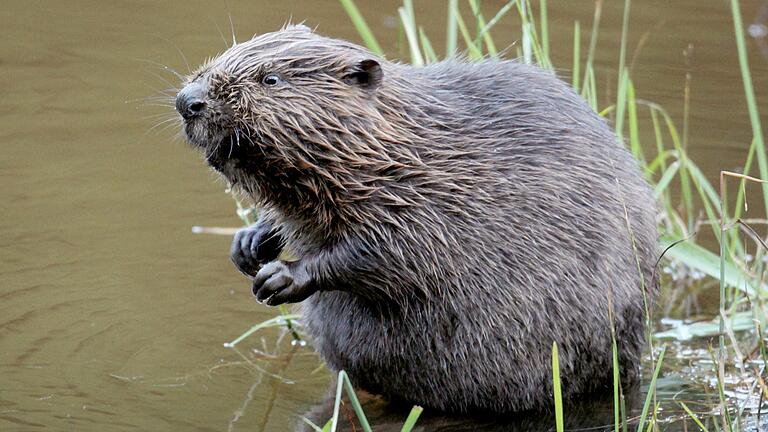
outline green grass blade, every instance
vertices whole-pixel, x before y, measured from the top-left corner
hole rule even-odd
[[[338,425],[338,418],[340,410],[340,406],[342,398],[342,393],[344,382],[343,377],[346,375],[344,371],[340,371],[337,378],[337,383],[335,395],[334,407],[332,416],[331,421],[331,427],[330,431],[335,432]]]
[[[700,429],[700,432],[709,432],[708,430],[702,423],[699,419],[689,408],[685,403],[681,402],[679,402],[681,406],[686,412],[689,416]]]
[[[616,106],[615,121],[615,131],[618,136],[624,137],[623,128],[624,118],[624,114],[626,106],[627,89],[629,78],[627,70],[623,69],[620,73],[619,78],[619,82]]]
[[[531,25],[528,19],[527,0],[522,0],[518,3],[518,7],[522,21],[522,42],[523,60],[527,65],[532,63],[531,34]]]
[[[619,136],[623,136],[623,128],[625,109],[625,105],[628,95],[627,96],[628,89],[631,85],[629,78],[629,72],[625,65],[626,50],[628,27],[630,4],[630,0],[625,0],[624,5],[624,9],[622,23],[622,31],[620,45],[620,56],[618,70],[619,72],[617,88],[617,107],[615,123],[616,127],[616,132]]]
[[[469,59],[473,60],[477,60],[483,58],[483,54],[481,46],[475,43],[469,32],[461,14],[457,13],[456,16],[456,21],[461,34],[467,47],[468,55]]]
[[[307,419],[302,417],[302,420],[316,431],[327,432],[335,432],[338,426],[338,420],[342,398],[342,391],[346,390],[351,405],[364,432],[372,432],[372,429],[365,415],[359,400],[346,372],[342,370],[338,372],[333,413],[332,418],[327,422],[325,426],[321,429]],[[413,428],[423,410],[420,406],[414,406],[412,409],[403,426],[402,432],[410,432]]]
[[[295,327],[290,316],[291,315],[289,307],[284,304],[278,306],[280,313],[283,317],[285,326],[291,334],[294,341],[302,342],[303,340],[301,336]]]
[[[637,432],[642,432],[648,413],[652,398],[656,391],[656,381],[658,377],[664,357],[666,346],[662,347],[662,348],[658,358],[656,364],[652,377],[646,397],[644,405],[641,412],[637,429],[636,428]]]
[[[689,160],[688,163],[688,168],[691,174],[691,177],[697,186],[701,188],[701,196],[702,200],[714,206],[719,205],[719,196],[716,190],[698,166]],[[713,221],[719,220],[719,211],[718,214],[713,213],[711,216]]]
[[[436,54],[423,28],[419,26],[419,36],[421,44],[427,63],[433,63],[439,61]]]
[[[483,33],[482,31],[486,26],[486,24],[480,8],[478,0],[468,0],[477,23],[478,34],[475,41],[478,41],[482,38],[485,43],[488,52],[490,56],[495,57],[499,57],[494,43],[487,31]]]
[[[596,112],[598,105],[597,96],[598,94],[596,88],[596,78],[594,73],[594,69],[590,65],[589,72],[589,82],[591,98],[592,99],[591,103],[594,108],[593,108]]]
[[[717,369],[718,373],[718,384],[721,396],[722,409],[724,414],[727,413],[727,409],[722,387],[725,384],[720,382],[726,356],[725,343],[725,319],[724,314],[726,303],[725,289],[726,285],[725,279],[726,275],[726,267],[727,248],[725,236],[725,223],[727,216],[724,199],[721,196],[720,205],[721,210],[720,227],[720,235],[719,239],[720,253],[719,308],[720,312],[719,317],[719,347],[718,360],[721,366]],[[721,171],[720,180],[720,185],[721,195],[725,195],[724,186],[725,178]]]
[[[707,275],[716,279],[720,279],[720,260],[719,256],[700,246],[686,241],[679,243],[667,251],[665,256],[669,258],[678,260],[691,268],[699,270]],[[754,286],[738,267],[728,262],[725,265],[726,274],[724,280],[727,285],[734,288],[742,291],[750,297],[755,297],[757,287]],[[666,236],[661,236],[660,243],[662,250],[672,245],[677,239]],[[760,288],[762,295],[768,294],[764,285]]]
[[[598,113],[599,116],[606,118],[612,113],[615,112],[616,106],[614,105],[610,105],[606,107],[603,110]]]
[[[541,40],[542,51],[545,58],[549,59],[549,43],[548,24],[548,20],[547,5],[546,0],[540,0],[540,18]]]
[[[423,411],[423,408],[419,406],[414,406],[411,410],[400,432],[411,432],[415,425],[419,417]]]
[[[344,371],[339,371],[339,380],[343,380],[350,402],[359,420],[364,432],[372,432],[371,427],[363,411],[354,389],[347,375]]]
[[[254,224],[258,218],[259,212],[258,208],[252,207],[245,207],[242,203],[239,196],[232,188],[228,188],[227,191],[235,202],[236,206],[236,215],[240,218],[244,225],[244,226],[248,226]]]
[[[706,214],[709,221],[718,221],[720,217],[719,198],[711,184],[701,170],[695,164],[688,160],[688,173],[695,186]],[[716,224],[712,223],[710,225],[716,238],[720,239],[720,232]]]
[[[579,74],[580,62],[580,47],[581,43],[580,24],[578,20],[574,24],[573,49],[572,81],[572,86],[577,93],[579,93],[580,83],[579,84],[580,78]]]
[[[476,44],[480,42],[480,38],[490,37],[489,32],[500,20],[517,2],[517,0],[512,0],[507,3],[501,7],[494,17],[486,24],[482,28],[475,40]]]
[[[456,55],[458,36],[457,32],[458,28],[457,22],[458,6],[458,0],[448,0],[448,10],[446,44],[446,59]]]
[[[594,71],[589,65],[584,71],[585,76],[584,79],[584,86],[581,91],[581,95],[586,99],[589,105],[593,111],[598,112],[598,107],[596,89],[595,84]]]
[[[733,220],[737,220],[741,218],[745,210],[746,196],[746,179],[742,178],[739,182],[739,185],[732,218]],[[730,250],[734,250],[740,255],[744,254],[745,252],[738,230],[732,230],[730,233]],[[747,157],[742,170],[742,175],[748,175],[751,169],[754,161],[756,147],[756,141],[754,138],[748,151]],[[727,202],[727,197],[722,198]]]
[[[372,51],[380,56],[384,56],[384,52],[366,22],[353,0],[340,0],[340,3],[347,13],[366,46]]]
[[[745,187],[747,180],[742,178],[739,183],[739,188],[735,205],[733,218],[737,219],[741,217],[744,210],[744,206],[746,198]],[[749,175],[754,159],[757,147],[755,138],[752,142],[748,151],[747,157],[742,170],[742,175]]]
[[[325,427],[321,428],[308,419],[302,415],[301,420],[316,432],[324,432]]]
[[[288,322],[300,319],[300,314],[292,314],[290,315],[280,315],[257,324],[253,326],[248,330],[232,341],[223,344],[228,348],[232,348],[255,332],[265,328],[284,325]]]
[[[538,33],[535,24],[535,19],[531,12],[530,3],[526,0],[522,0],[517,3],[523,26],[523,41],[524,47],[528,46],[529,55],[534,57],[538,66],[545,69],[552,69],[551,60],[545,55],[539,40]],[[525,61],[533,62],[531,58]]]
[[[665,147],[657,112],[653,108],[649,109],[653,126],[657,154],[660,155],[665,152]],[[663,157],[661,160],[661,171],[664,172],[667,170],[666,162]]]
[[[564,423],[562,399],[561,383],[560,378],[559,358],[558,349],[555,341],[552,348],[552,363],[553,383],[554,403],[555,409],[556,431],[559,432],[564,432]]]
[[[693,196],[689,171],[689,160],[686,152],[682,145],[679,134],[669,114],[660,106],[652,104],[647,105],[661,114],[664,120],[674,148],[677,152],[680,163],[680,192],[682,196],[683,204],[683,208],[686,214],[687,227],[689,232],[693,232],[694,216]],[[715,234],[719,239],[719,231]]]
[[[612,323],[611,323],[612,327],[611,331],[612,335],[612,356],[613,378],[614,406],[614,432],[620,432],[620,421],[621,423],[620,414],[620,372],[618,358],[618,350]]]
[[[679,162],[677,156],[677,152],[673,150],[665,150],[661,149],[663,150],[652,160],[645,166],[645,170],[650,173],[654,174],[658,172],[663,173],[668,169],[667,160],[672,158],[673,162]]]
[[[332,420],[329,420],[324,426],[322,429],[322,432],[331,432],[334,426]]]
[[[730,432],[734,432],[738,431],[734,427],[730,414],[730,412],[727,407],[727,399],[725,395],[724,384],[721,374],[721,368],[724,368],[724,363],[721,363],[725,360],[723,357],[715,358],[715,354],[710,348],[709,352],[713,365],[716,378],[716,386],[720,403],[722,416],[724,417],[727,424],[723,427]]]
[[[643,152],[642,145],[640,141],[637,108],[634,86],[632,81],[628,79],[627,86],[627,113],[629,129],[629,142],[632,153],[642,166],[646,166],[646,161]]]
[[[413,5],[412,0],[404,0],[404,6],[399,8],[398,11],[406,36],[410,52],[411,64],[415,66],[424,66],[424,61],[419,46],[419,40],[415,22],[415,17],[413,14]]]
[[[622,432],[628,432],[628,424],[627,417],[626,413],[627,413],[625,400],[623,397],[621,400],[621,410],[623,422],[622,423]]]
[[[628,36],[629,16],[631,1],[629,0],[624,0],[624,6],[622,20],[622,29],[620,43],[620,55],[618,69],[620,74],[625,70],[626,62],[626,49]]]
[[[731,7],[740,68],[753,136],[757,150],[757,156],[760,175],[763,179],[768,179],[768,159],[761,122],[749,67],[740,8],[738,0],[731,0]],[[762,186],[766,215],[768,215],[768,184],[763,184]]]
[[[666,170],[654,188],[654,198],[660,199],[666,190],[670,183],[677,173],[679,168],[679,162],[676,161]]]
[[[589,84],[588,80],[592,74],[592,83],[594,87],[593,65],[598,38],[602,9],[602,0],[597,0],[594,13],[589,46],[586,64],[584,70],[585,71],[584,82],[582,86],[582,92],[586,91]],[[596,98],[596,93],[592,93],[593,98]],[[592,107],[597,112],[596,104]]]

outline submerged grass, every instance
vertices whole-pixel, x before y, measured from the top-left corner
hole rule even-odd
[[[335,432],[339,424],[339,415],[343,397],[343,390],[346,390],[347,395],[361,427],[364,432],[372,432],[372,429],[363,411],[361,404],[349,379],[344,370],[338,373],[333,413],[332,418],[328,420],[322,428],[305,418],[301,419],[306,423],[314,430],[318,432]],[[401,432],[411,432],[423,410],[420,406],[413,406],[402,427]]]
[[[700,430],[740,431],[740,410],[734,410],[726,395],[725,368],[750,361],[750,355],[763,361],[763,369],[754,366],[755,378],[768,399],[764,375],[767,348],[763,337],[766,320],[763,313],[768,295],[766,283],[765,244],[756,233],[750,237],[743,234],[751,229],[742,219],[747,200],[746,182],[760,182],[767,215],[768,207],[768,158],[748,62],[739,0],[730,1],[738,57],[753,136],[742,172],[723,174],[718,191],[687,154],[689,98],[689,76],[686,81],[682,135],[664,107],[639,98],[626,62],[631,0],[624,0],[620,46],[617,68],[615,103],[602,107],[598,98],[595,64],[603,1],[596,0],[586,58],[582,58],[582,24],[574,21],[571,84],[596,112],[613,120],[616,132],[627,144],[651,184],[661,212],[659,227],[661,238],[660,250],[665,250],[665,261],[683,277],[698,272],[720,280],[720,314],[710,322],[685,324],[671,331],[655,333],[654,338],[718,337],[718,348],[713,360],[720,405],[720,415],[695,413],[683,402],[674,402]],[[521,44],[515,47],[519,61],[536,64],[545,69],[554,69],[550,55],[548,11],[546,0],[513,0],[505,3],[486,21],[479,0],[447,0],[445,58],[461,55],[470,60],[501,56],[491,32],[500,21],[513,18],[510,11],[517,10]],[[411,63],[419,66],[440,61],[434,45],[416,19],[412,0],[405,0],[398,11],[405,48]],[[658,430],[661,415],[656,384],[662,370],[666,346],[659,351],[636,431]],[[343,385],[364,431],[371,430],[344,371],[339,373],[334,416],[323,428],[313,425],[319,431],[335,431]],[[384,51],[353,0],[339,0],[364,42],[374,53],[383,55]],[[615,431],[626,430],[629,421],[618,379],[619,350],[613,343]],[[552,354],[556,430],[564,428],[557,348],[555,344]],[[755,347],[746,358],[736,358],[739,348],[735,339],[728,344],[725,335],[736,332],[752,332]],[[232,342],[233,346],[254,331],[273,325],[286,325],[299,337],[290,323],[299,318],[282,309],[281,316],[256,326]],[[702,228],[710,231],[720,244],[719,255],[696,242],[696,233]],[[739,178],[739,189],[734,200],[726,196],[725,177]],[[414,407],[402,431],[410,430],[421,412],[421,408]],[[755,158],[757,162],[757,178],[750,177]],[[653,141],[653,145],[641,145],[641,135]],[[238,204],[239,215],[254,216]],[[751,246],[756,250],[751,260],[747,252]],[[649,316],[649,335],[652,330]]]

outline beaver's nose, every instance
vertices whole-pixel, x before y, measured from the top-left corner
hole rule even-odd
[[[191,119],[200,116],[204,111],[206,107],[206,103],[204,99],[205,94],[203,86],[198,83],[190,83],[183,88],[177,95],[175,105],[176,109],[184,119]]]

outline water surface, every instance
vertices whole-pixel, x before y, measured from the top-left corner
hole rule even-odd
[[[229,45],[230,15],[238,39],[279,28],[286,20],[303,21],[326,35],[360,41],[337,1],[312,1],[61,2],[5,0],[0,8],[0,76],[4,77],[0,113],[0,397],[0,430],[213,430],[285,431],[293,427],[300,415],[322,400],[330,379],[310,347],[296,347],[277,330],[262,331],[242,345],[242,354],[222,346],[255,323],[273,317],[276,311],[252,302],[249,285],[228,263],[229,237],[191,234],[192,225],[237,227],[233,201],[224,191],[225,187],[176,136],[176,127],[151,129],[171,112],[144,99],[179,82],[158,63],[183,72]],[[737,63],[729,11],[725,1],[633,1],[630,44],[632,65],[639,97],[663,104],[681,125],[685,76],[690,73],[691,105],[688,145],[692,156],[713,180],[720,169],[737,169],[743,161],[751,136]],[[550,3],[550,29],[555,62],[568,77],[574,19],[580,20],[585,36],[591,23],[592,1]],[[602,95],[616,87],[611,66],[617,64],[622,2],[606,2],[597,59]],[[395,0],[359,3],[391,58],[398,58]],[[444,1],[418,1],[415,12],[436,45],[442,48]],[[749,43],[753,76],[763,112],[768,112],[768,61],[756,40]],[[694,388],[687,374],[670,371],[659,390],[672,394]],[[497,45],[516,47],[519,25],[507,20],[496,28]],[[742,8],[747,23],[758,19],[763,2],[744,0]],[[489,17],[503,2],[485,1]],[[643,139],[650,145],[653,131],[644,131]]]

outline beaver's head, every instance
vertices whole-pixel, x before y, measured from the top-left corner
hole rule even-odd
[[[234,183],[244,183],[247,176],[271,175],[270,182],[280,181],[280,176],[293,175],[295,181],[311,181],[299,177],[318,175],[307,171],[332,170],[332,165],[359,164],[364,149],[347,146],[361,130],[370,132],[373,117],[377,117],[376,93],[383,79],[381,62],[363,48],[353,44],[316,35],[305,26],[297,25],[255,37],[249,41],[232,46],[220,56],[210,61],[189,77],[176,99],[176,108],[183,119],[183,129],[189,142],[203,150],[207,161]]]

